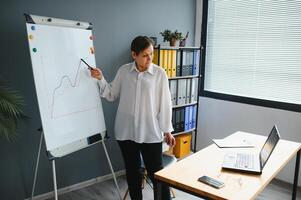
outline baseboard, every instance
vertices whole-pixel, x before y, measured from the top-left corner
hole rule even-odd
[[[68,186],[63,188],[59,188],[58,191],[58,195],[59,195],[70,192],[76,190],[84,188],[91,185],[105,181],[113,178],[113,174],[109,174],[104,176],[94,178],[83,182]],[[33,197],[35,198],[31,199],[31,197],[24,199],[26,200],[43,200],[54,197],[54,191],[50,191],[52,192],[49,192],[35,196]],[[116,172],[115,171],[115,176],[118,177],[124,175],[125,175],[125,170],[121,170]]]

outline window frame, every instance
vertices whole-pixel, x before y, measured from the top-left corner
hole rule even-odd
[[[206,75],[205,72],[206,47],[207,33],[207,29],[208,7],[208,1],[210,0],[203,0],[202,10],[201,41],[201,51],[200,55],[201,55],[200,63],[201,69],[200,68],[201,75],[201,79],[199,88],[200,88],[199,94],[203,97],[208,97],[210,98],[223,100],[235,102],[242,103],[259,106],[273,108],[286,110],[290,111],[301,112],[301,105],[299,104],[288,103],[284,102],[274,101],[264,99],[260,99],[248,97],[227,94],[208,91],[204,90],[204,80]]]

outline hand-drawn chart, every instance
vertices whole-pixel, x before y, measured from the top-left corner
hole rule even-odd
[[[103,134],[106,130],[104,119],[103,112],[97,81],[90,76],[90,71],[87,67],[80,59],[83,59],[92,66],[96,66],[94,53],[92,31],[90,30],[77,28],[39,24],[31,24],[27,23],[27,27],[29,44],[36,89],[46,144],[47,150],[53,150],[86,138],[99,133]]]

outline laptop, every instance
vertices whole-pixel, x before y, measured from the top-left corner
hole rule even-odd
[[[248,173],[257,174],[261,174],[264,167],[269,158],[278,142],[280,139],[280,135],[276,126],[275,124],[272,129],[259,154],[232,152],[228,152],[225,154],[222,166],[223,169],[238,171]]]

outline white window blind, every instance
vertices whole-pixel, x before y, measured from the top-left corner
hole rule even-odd
[[[231,0],[208,0],[207,30],[205,72],[204,87],[204,91],[208,91],[245,97],[297,104],[301,104],[301,1],[293,0]]]

